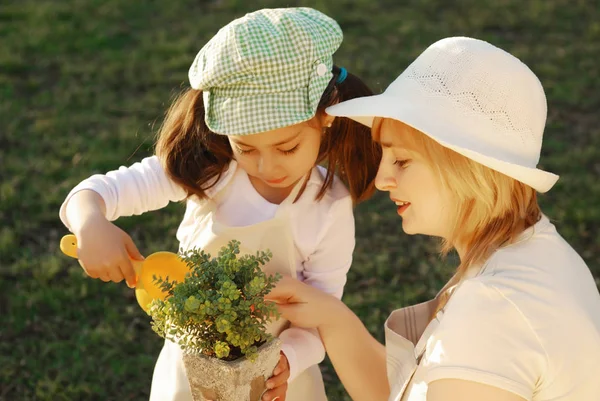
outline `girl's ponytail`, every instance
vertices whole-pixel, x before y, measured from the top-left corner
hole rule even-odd
[[[328,172],[325,182],[316,199],[322,198],[327,189],[332,185],[335,171],[347,185],[355,205],[369,198],[374,192],[374,181],[381,157],[381,146],[372,139],[370,128],[348,118],[338,117],[334,121],[331,127],[326,129],[322,142],[318,162],[325,161]],[[360,78],[334,65],[332,79],[321,99],[318,110],[324,112],[325,108],[337,103],[355,98],[374,95],[373,93]]]
[[[155,151],[169,176],[187,191],[188,196],[195,195],[202,199],[206,196],[205,191],[215,184],[226,169],[233,157],[231,147],[226,136],[213,134],[204,123],[204,109],[202,91],[188,88],[177,97],[167,112],[165,119],[160,129]]]

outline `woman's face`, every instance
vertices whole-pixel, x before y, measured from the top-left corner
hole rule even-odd
[[[391,200],[396,204],[397,212],[402,218],[402,226],[405,233],[410,234],[421,234],[448,238],[450,231],[452,195],[442,184],[432,166],[417,152],[403,146],[402,135],[407,135],[405,125],[394,120],[384,119],[380,131],[380,140],[383,149],[383,153],[375,183],[379,190],[389,192]]]

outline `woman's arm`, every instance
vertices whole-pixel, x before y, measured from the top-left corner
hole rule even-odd
[[[388,399],[390,391],[386,371],[386,348],[373,337],[355,314],[340,301],[338,309],[332,312],[331,323],[325,323],[318,328],[327,353],[343,385],[353,400],[358,401],[380,400],[384,401]]]
[[[525,399],[511,392],[492,386],[472,381],[455,379],[442,379],[431,382],[428,387],[427,401],[479,401],[483,400],[488,401],[525,401]]]
[[[293,279],[285,278],[272,290],[266,299],[279,303],[278,308],[284,317],[297,326],[308,328],[317,328],[327,352],[340,379],[354,401],[368,401],[387,400],[390,391],[386,373],[386,356],[384,346],[374,339],[359,319],[342,301],[331,295]]]

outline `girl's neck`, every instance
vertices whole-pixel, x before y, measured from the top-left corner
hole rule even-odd
[[[268,185],[261,180],[256,178],[249,175],[248,177],[252,185],[260,196],[270,203],[279,205],[287,198],[292,191],[296,183],[284,188],[275,188]]]

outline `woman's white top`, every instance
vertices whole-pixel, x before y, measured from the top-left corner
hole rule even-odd
[[[478,382],[503,389],[532,401],[600,401],[600,296],[596,283],[584,261],[558,233],[547,217],[543,216],[541,220],[522,234],[517,242],[496,251],[479,271],[474,270],[457,286],[445,308],[430,324],[416,346],[393,333],[394,313],[386,324],[386,336],[390,381],[394,386],[390,400],[425,401],[429,383],[441,379],[458,379]],[[415,374],[402,397],[402,388],[411,373]],[[422,353],[422,359],[413,373],[410,368]]]

